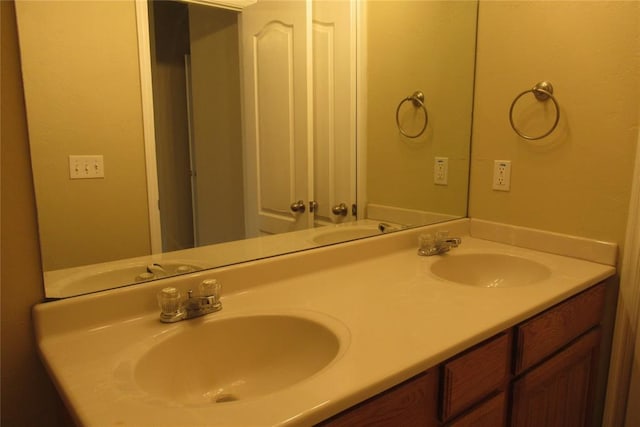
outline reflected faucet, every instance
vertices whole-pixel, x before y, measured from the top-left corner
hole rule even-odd
[[[161,310],[160,317],[160,321],[164,323],[171,323],[192,318],[201,316],[221,310],[222,306],[220,299],[221,285],[214,279],[204,281],[200,284],[199,295],[194,296],[192,290],[188,291],[187,298],[183,299],[179,291],[173,287],[168,287],[161,290],[157,295],[158,301]]]
[[[156,263],[152,263],[152,264],[147,265],[146,269],[148,273],[152,274],[156,277],[160,277],[167,276],[168,274],[166,270],[160,264]]]
[[[447,252],[452,248],[458,247],[461,243],[462,239],[458,237],[448,237],[449,231],[436,231],[435,239],[431,234],[423,234],[419,236],[419,245],[418,254],[421,256],[431,256],[441,254]]]
[[[378,229],[381,233],[385,233],[397,231],[407,228],[406,226],[397,226],[386,223],[383,222],[378,225]]]

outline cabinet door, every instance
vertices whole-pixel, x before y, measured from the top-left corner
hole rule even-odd
[[[512,425],[516,427],[581,427],[588,425],[597,360],[598,346],[600,339],[600,328],[596,328],[583,336],[569,346],[516,381],[513,388]]]
[[[319,424],[318,426],[327,427],[352,427],[356,426],[379,427],[435,427],[440,426],[437,419],[438,379],[437,369],[433,369],[409,380]]]

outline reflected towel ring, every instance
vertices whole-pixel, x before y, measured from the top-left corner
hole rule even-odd
[[[521,137],[528,140],[539,140],[551,134],[556,128],[560,118],[560,110],[559,105],[556,99],[553,95],[553,87],[549,81],[541,81],[532,88],[521,93],[515,98],[511,105],[509,112],[509,118],[512,129]],[[555,121],[551,128],[547,132],[540,136],[535,137],[526,135],[516,128],[513,119],[513,110],[516,103],[522,96],[530,92],[533,93],[537,100],[542,101],[546,101],[547,99],[551,99],[555,105],[556,113]]]
[[[426,108],[424,104],[424,93],[420,91],[416,91],[410,96],[403,99],[398,105],[396,112],[396,123],[399,130],[401,134],[409,138],[416,138],[422,135],[426,129],[428,122],[428,113]],[[406,132],[402,127],[400,123],[399,116],[399,112],[402,105],[407,101],[411,101],[415,107],[421,107],[424,113],[425,118],[423,127],[418,133],[413,135]]]

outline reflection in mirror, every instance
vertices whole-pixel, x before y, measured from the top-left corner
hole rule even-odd
[[[185,3],[160,1],[74,2],[54,1],[16,3],[46,292],[48,298],[65,297],[270,256],[466,216],[477,2],[473,1],[259,1],[239,11]],[[424,103],[401,102],[418,90],[424,92]],[[423,134],[411,139],[424,125],[428,115],[428,123]]]

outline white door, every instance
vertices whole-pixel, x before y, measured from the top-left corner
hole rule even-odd
[[[311,126],[311,76],[310,59],[311,55],[308,17],[310,2],[297,0],[291,1],[263,0],[244,9],[240,18],[243,79],[245,160],[246,181],[245,194],[245,223],[248,237],[298,230],[312,226],[313,215],[309,209],[312,187],[310,160],[312,131]],[[298,201],[302,202],[296,213],[292,209]]]
[[[314,189],[314,197],[318,204],[315,216],[315,224],[339,223],[357,219],[352,214],[352,206],[356,201],[355,89],[356,61],[355,47],[356,39],[355,11],[356,3],[348,0],[313,0],[313,81]],[[347,207],[346,215],[335,214],[332,209],[343,204]]]

